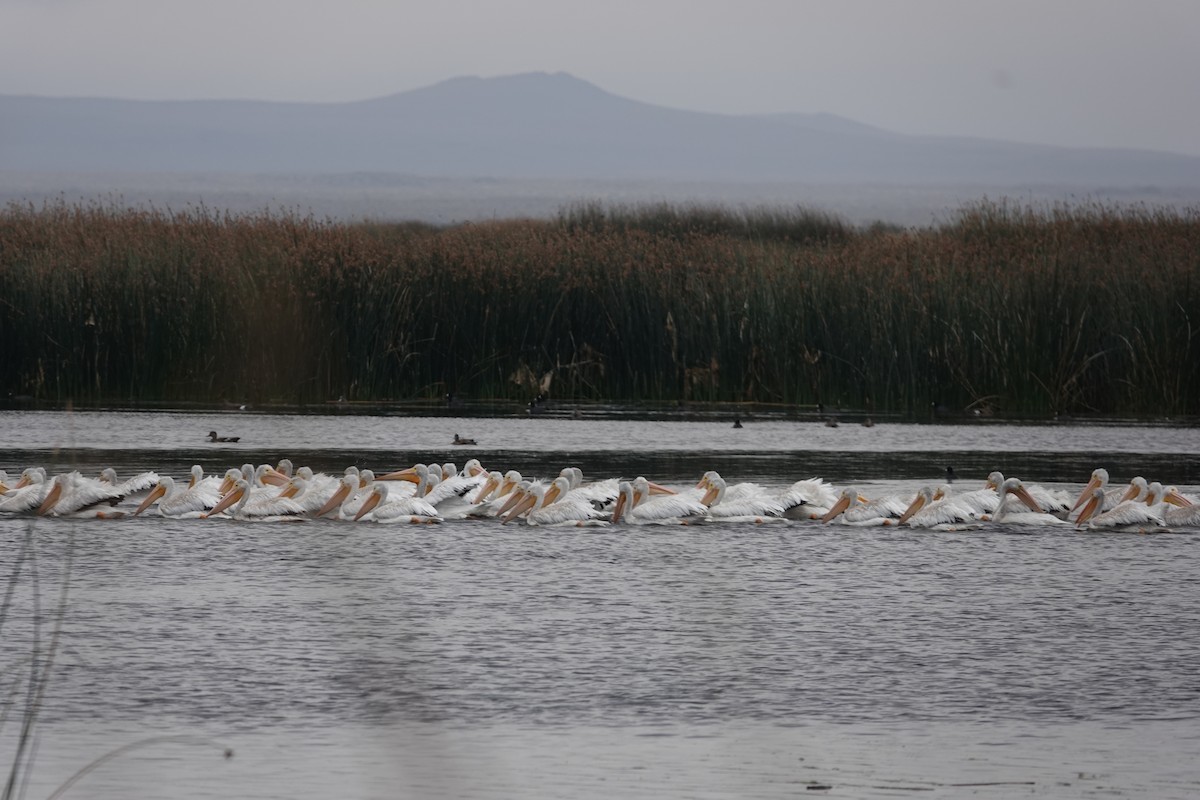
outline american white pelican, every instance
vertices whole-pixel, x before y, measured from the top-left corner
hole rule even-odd
[[[488,475],[488,470],[484,469],[478,458],[472,458],[465,463],[460,474],[471,478]]]
[[[315,503],[314,511],[322,505],[340,487],[340,479],[323,473],[314,473],[310,467],[303,466],[296,469],[290,482],[282,490],[279,496],[297,498],[302,494],[307,498],[302,504],[306,505]],[[357,477],[359,473],[356,467],[353,473],[345,473]]]
[[[1003,499],[1000,493],[990,485],[984,488],[953,493],[948,484],[940,487],[940,491],[944,496],[952,498],[953,502],[960,506],[970,510],[974,517],[980,518],[986,515],[990,517],[997,511]]]
[[[23,470],[20,478],[13,488],[18,489],[24,488],[35,482],[35,476],[39,476],[42,483],[49,483],[50,479],[43,467],[30,467]]]
[[[96,509],[102,505],[113,507],[124,498],[115,488],[102,481],[83,478],[76,470],[55,477],[50,487],[36,513],[41,516],[47,515],[52,516],[81,515],[101,517],[124,515]]]
[[[832,486],[820,478],[812,478],[797,481],[778,494],[777,499],[784,507],[783,517],[790,519],[818,519],[825,515],[839,500],[839,495]]]
[[[709,489],[699,502],[709,509],[709,515],[715,521],[740,521],[762,523],[771,520],[782,520],[784,506],[759,487],[757,492],[747,489],[731,500],[726,497],[727,489],[725,480],[718,475],[709,479]]]
[[[1193,504],[1173,487],[1165,487],[1157,481],[1149,485],[1149,490],[1146,502],[1156,514],[1162,517],[1166,525],[1173,528],[1189,528],[1200,527],[1200,504]]]
[[[512,490],[519,484],[520,478],[519,474],[514,471],[509,471],[509,477],[502,476],[499,471],[491,471],[487,476],[481,487],[472,494],[467,495],[469,503],[463,516],[469,518],[483,518],[496,516],[499,510],[510,499]]]
[[[515,470],[510,470],[502,476],[497,470],[489,473],[484,483],[470,500],[474,505],[488,502],[507,496],[522,480],[521,474]]]
[[[472,511],[479,512],[465,496],[478,490],[488,480],[480,473],[473,475],[460,475],[452,464],[417,464],[411,467],[386,474],[377,479],[381,481],[403,481],[417,485],[411,496],[419,497],[438,510],[438,514],[445,518],[463,518],[470,515]],[[394,486],[390,491],[393,496],[405,491]]]
[[[717,481],[721,481],[725,486],[723,497],[729,502],[742,499],[744,497],[757,497],[765,494],[765,490],[760,484],[749,482],[741,482],[729,485],[716,470],[710,470],[705,472],[696,484],[694,488],[701,491],[701,497],[705,496],[711,492]]]
[[[472,459],[466,464],[461,472],[457,471],[454,464],[449,463],[443,464],[441,470],[440,491],[447,499],[452,495],[462,499],[464,505],[470,503],[470,496],[476,494],[482,485],[487,481],[487,477],[478,460]]]
[[[1034,526],[1054,526],[1071,525],[1068,521],[1052,514],[1042,512],[1036,500],[1026,489],[1018,478],[1008,478],[1003,481],[999,489],[1000,502],[996,511],[989,520],[994,523],[1015,524]],[[1028,511],[1014,511],[1006,499],[1010,495],[1016,498],[1030,510]]]
[[[269,464],[262,464],[252,470],[253,478],[250,482],[254,486],[259,487],[272,486],[279,490],[286,485],[291,478],[284,475]]]
[[[470,498],[470,502],[474,504],[479,504],[491,500],[499,488],[504,478],[499,471],[493,470],[486,475],[484,482],[481,486]]]
[[[41,505],[51,487],[44,470],[40,468],[31,468],[24,471],[16,486],[0,497],[0,513],[26,513],[34,511]]]
[[[344,499],[339,505],[339,519],[346,520],[353,520],[355,516],[369,497],[370,491],[377,481],[372,469],[360,469],[356,475],[349,476],[351,480],[357,480],[357,487],[353,495]]]
[[[305,509],[306,513],[312,513],[321,509],[338,489],[340,482],[326,476],[327,481],[318,481],[313,477],[307,477],[297,471],[277,496],[281,498],[291,499]]]
[[[202,465],[194,464],[190,470],[188,482],[188,487],[194,487],[198,485],[205,484],[213,490],[219,493],[219,487],[222,483],[222,479],[215,476],[205,476]]]
[[[643,477],[639,477],[632,482],[622,480],[619,484],[619,494],[612,516],[613,525],[622,522],[633,525],[694,524],[711,521],[708,508],[692,495],[682,494],[668,494],[651,497],[650,483]]]
[[[299,504],[289,498],[280,498],[277,494],[261,489],[255,489],[245,478],[240,478],[235,481],[235,487],[224,496],[212,510],[203,514],[201,518],[211,518],[224,512],[234,519],[258,521],[273,521],[299,519],[304,510]]]
[[[158,500],[158,513],[164,517],[178,519],[200,518],[203,514],[216,506],[222,497],[217,493],[215,482],[200,481],[191,486],[177,485],[172,477],[164,475],[133,513],[134,517],[138,516]]]
[[[1023,491],[1031,497],[1038,507],[1040,513],[1064,514],[1071,509],[1071,499],[1067,492],[1059,490],[1052,490],[1036,485],[1026,486],[1022,483]],[[987,481],[987,487],[993,489],[999,494],[1004,494],[1000,491],[1005,483],[1005,477],[1000,471],[995,471],[989,474]]]
[[[848,487],[841,491],[836,501],[819,519],[821,523],[827,524],[835,521],[839,524],[860,527],[885,526],[894,525],[899,514],[903,512],[903,507],[897,512],[888,498],[881,502],[865,502],[856,488]]]
[[[585,482],[583,471],[578,467],[565,467],[560,472],[560,477],[567,478],[569,494],[586,498],[597,510],[603,510],[612,506],[617,499],[619,482],[616,478],[592,482]]]
[[[926,486],[921,488],[909,507],[898,519],[897,524],[923,528],[942,530],[961,530],[963,526],[976,521],[977,515],[970,506],[960,503],[940,490]]]
[[[434,507],[421,498],[415,497],[405,497],[388,500],[389,485],[385,483],[374,483],[353,519],[355,522],[364,521],[387,523],[433,524],[442,522],[442,518]]]
[[[610,524],[602,518],[606,515],[596,509],[586,497],[570,492],[570,480],[561,475],[552,482],[550,491],[544,485],[531,486],[524,499],[511,509],[502,521],[502,525],[522,515],[527,525],[589,527],[604,526]],[[549,500],[551,490],[554,494],[555,500]]]
[[[315,518],[322,518],[334,511],[338,511],[338,518],[343,520],[352,519],[359,506],[355,505],[354,512],[349,511],[349,506],[361,491],[360,477],[356,469],[354,474],[344,474],[337,482],[337,486],[322,506],[311,515]]]
[[[115,469],[110,467],[101,471],[100,480],[111,486],[125,498],[129,498],[147,492],[156,486],[159,481],[159,475],[153,471],[145,471],[137,474],[123,481],[119,480]]]
[[[495,511],[495,516],[503,518],[514,508],[526,499],[534,485],[545,485],[540,481],[531,481],[527,479],[521,479],[505,497],[499,498],[503,501]]]
[[[1156,509],[1139,500],[1125,500],[1107,511],[1100,511],[1105,499],[1105,491],[1101,488],[1092,489],[1091,497],[1084,505],[1075,524],[1080,527],[1086,526],[1090,529],[1133,529],[1142,530],[1153,527],[1163,527],[1166,523]]]
[[[1145,493],[1147,486],[1145,479],[1139,476],[1133,478],[1127,488],[1109,486],[1109,474],[1105,468],[1096,468],[1092,473],[1089,479],[1072,505],[1068,514],[1068,519],[1077,519],[1079,512],[1085,503],[1092,499],[1094,490],[1098,488],[1105,490],[1105,495],[1102,505],[1095,513],[1099,513],[1113,508],[1122,502],[1135,499]]]

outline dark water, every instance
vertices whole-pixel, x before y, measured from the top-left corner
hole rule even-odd
[[[43,797],[81,766],[115,747],[156,735],[207,737],[218,744],[162,740],[108,762],[83,779],[67,797],[702,797],[889,796],[1194,797],[1200,795],[1199,573],[1195,534],[1148,536],[1012,529],[961,533],[887,532],[782,525],[586,531],[459,523],[421,529],[315,522],[294,525],[148,519],[111,523],[38,520],[32,527],[38,582],[35,592],[28,563],[15,586],[9,579],[31,525],[27,519],[0,519],[0,577],[14,592],[0,636],[0,689],[22,704],[30,651],[47,643],[67,565],[70,572],[61,643],[41,717],[29,797]],[[457,432],[479,438],[486,465],[551,476],[563,465],[582,462],[595,477],[638,471],[687,482],[703,458],[716,459],[730,478],[789,481],[821,471],[792,465],[841,464],[848,479],[879,487],[915,485],[956,452],[1020,467],[1035,454],[1107,466],[1112,472],[1189,485],[1179,474],[1144,468],[1194,463],[1194,430],[1013,428],[750,426],[739,432],[722,424],[598,423],[473,420]],[[34,415],[0,416],[10,450],[0,467],[11,471],[29,463],[151,465],[180,475],[200,455],[223,468],[260,452],[318,465],[394,466],[467,454],[445,444],[456,430],[438,419],[218,418],[188,415]],[[196,433],[250,431],[237,447],[196,445]],[[0,729],[0,755],[9,761],[19,710]],[[1090,470],[1045,479],[1082,483]]]

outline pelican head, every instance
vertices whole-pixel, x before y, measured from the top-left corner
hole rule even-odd
[[[1082,526],[1095,516],[1103,509],[1105,498],[1104,488],[1097,487],[1089,491],[1085,504],[1076,521],[1076,526]]]
[[[1008,478],[1003,483],[1001,487],[1002,501],[1004,495],[1012,494],[1028,507],[1032,511],[1041,513],[1042,509],[1025,488],[1022,482],[1016,478]]]
[[[357,521],[382,503],[386,502],[388,491],[388,485],[385,483],[377,483],[372,489],[353,519]]]
[[[933,502],[935,493],[933,487],[925,486],[920,489],[910,505],[901,516],[897,522],[898,525],[902,525],[923,508]]]
[[[503,517],[501,524],[506,524],[524,513],[541,508],[546,504],[546,488],[543,484],[532,485],[524,493],[524,497],[514,505],[507,515]]]
[[[175,484],[173,479],[169,476],[160,477],[159,483],[151,491],[138,507],[132,515],[134,517],[140,515],[156,501],[173,493]]]
[[[618,484],[618,496],[612,513],[611,524],[618,524],[625,513],[627,508],[631,510],[634,506],[634,492],[632,484],[628,481],[620,481]]]
[[[217,515],[235,504],[241,507],[245,502],[249,495],[251,483],[244,478],[239,478],[234,481],[234,487],[224,495],[213,509],[202,515],[201,518],[208,518]]]
[[[858,491],[856,488],[847,488],[842,490],[837,501],[820,520],[823,524],[831,522],[850,508],[856,505],[860,502]]]
[[[1072,513],[1091,498],[1093,490],[1098,489],[1104,489],[1109,482],[1109,475],[1106,469],[1102,468],[1096,468],[1092,473],[1071,510]]]

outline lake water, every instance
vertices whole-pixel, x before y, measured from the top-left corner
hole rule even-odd
[[[12,762],[33,651],[46,648],[69,563],[68,600],[55,666],[40,714],[26,797],[45,797],[81,767],[118,747],[163,736],[87,773],[65,797],[303,798],[920,797],[1191,798],[1200,795],[1200,572],[1195,533],[1152,536],[1011,528],[953,533],[840,529],[797,523],[647,529],[562,530],[463,522],[431,527],[174,521],[152,516],[111,522],[0,518],[0,593],[12,591],[0,637],[0,707],[11,710],[0,730],[0,761]],[[1118,482],[1139,474],[1196,491],[1200,434],[1195,429],[1094,425],[824,425],[781,420],[686,422],[616,419],[485,419],[237,414],[0,412],[0,468],[157,470],[180,478],[193,462],[212,470],[284,457],[327,471],[479,457],[485,466],[547,477],[576,464],[591,478],[640,475],[683,486],[714,467],[729,479],[781,485],[816,474],[872,493],[940,481],[951,464],[963,486],[976,487],[990,469],[1077,491],[1095,466],[1106,466]],[[10,577],[29,533],[36,550],[36,587],[28,559],[17,582]],[[208,430],[243,437],[237,445],[206,444]],[[479,447],[450,447],[454,432],[479,440]]]

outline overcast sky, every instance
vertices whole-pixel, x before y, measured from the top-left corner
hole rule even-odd
[[[1042,143],[1150,148],[1200,155],[1200,0],[607,0],[583,3],[566,0],[335,0],[0,0],[0,93],[150,99],[239,98],[297,101],[355,100],[394,93],[462,75],[496,76],[531,71],[566,71],[619,95],[676,108],[731,113],[788,111],[829,112],[906,133],[971,135]]]

